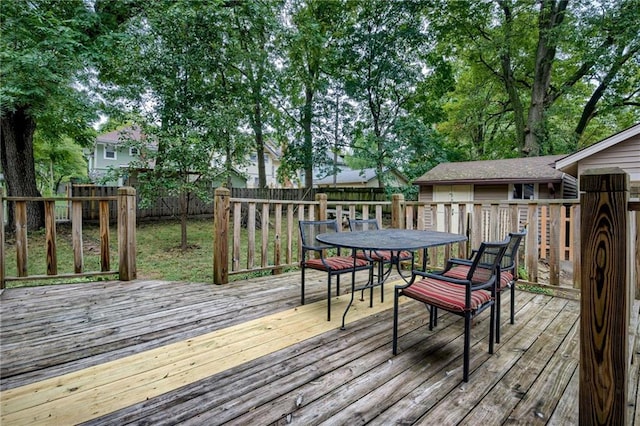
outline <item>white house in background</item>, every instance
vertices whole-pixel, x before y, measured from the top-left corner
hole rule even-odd
[[[279,149],[278,149],[265,142],[264,157],[265,173],[267,186],[271,188],[281,188],[284,186],[277,181],[277,172],[281,162],[282,154]],[[250,164],[244,167],[238,167],[238,170],[247,177],[246,188],[257,188],[259,184],[258,162],[257,153],[252,153],[249,158]]]
[[[578,178],[578,186],[580,177],[587,169],[618,167],[628,173],[630,177],[631,197],[636,198],[640,197],[640,122],[628,128],[592,145],[556,161],[555,168]]]
[[[143,137],[139,127],[133,127],[129,126],[122,129],[116,130],[98,135],[92,151],[84,150],[88,161],[88,175],[92,181],[96,181],[104,177],[111,168],[127,168],[132,160],[139,158],[138,148],[125,146],[125,141],[129,139],[139,141]],[[117,181],[107,183],[114,186],[123,186],[123,179],[121,176]]]
[[[141,132],[139,127],[127,127],[102,134],[97,137],[93,150],[84,152],[88,160],[88,168],[89,176],[94,182],[105,176],[111,168],[127,168],[131,162],[139,156],[138,149],[131,147],[127,147],[125,141],[129,139],[140,141],[144,136]],[[267,186],[274,188],[282,187],[277,180],[277,171],[281,163],[281,152],[267,143],[265,147],[265,167]],[[250,162],[248,166],[237,168],[239,175],[234,177],[234,186],[253,188],[258,187],[258,173],[257,156],[254,152],[249,158]],[[124,182],[122,177],[116,181],[108,182],[107,185],[122,186]],[[245,176],[241,180],[241,175]]]

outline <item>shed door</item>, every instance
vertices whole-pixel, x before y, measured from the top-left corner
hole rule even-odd
[[[434,185],[434,191],[433,198],[435,202],[445,202],[458,203],[462,201],[473,201],[473,185]],[[452,216],[450,220],[452,224],[451,231],[458,233],[465,231],[458,229],[459,217],[459,204],[453,204],[451,211]],[[438,213],[437,230],[440,231],[445,231],[444,226],[445,222],[444,213],[444,205],[438,205],[437,215]]]

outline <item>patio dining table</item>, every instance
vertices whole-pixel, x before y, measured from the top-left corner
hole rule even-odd
[[[325,244],[342,248],[351,249],[355,263],[357,250],[370,251],[391,251],[391,267],[395,267],[400,276],[407,281],[401,270],[400,252],[423,250],[423,270],[426,266],[426,252],[428,248],[466,241],[468,237],[460,234],[435,231],[398,229],[381,229],[377,230],[325,233],[317,235],[316,239]],[[355,291],[382,285],[390,274],[386,274],[375,282],[369,281],[366,285],[356,288],[354,280],[352,280],[351,298],[343,314],[341,330],[344,326],[347,313],[352,305]]]

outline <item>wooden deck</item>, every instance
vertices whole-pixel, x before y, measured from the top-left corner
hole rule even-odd
[[[0,308],[1,425],[44,424],[227,424],[250,425],[287,424],[382,424],[544,424],[555,425],[578,424],[579,302],[567,299],[518,291],[516,325],[510,325],[503,314],[502,341],[491,356],[487,352],[488,313],[479,317],[473,328],[470,383],[461,383],[462,321],[443,312],[437,329],[428,331],[425,307],[411,300],[401,305],[400,354],[391,355],[392,285],[387,285],[384,305],[376,292],[373,310],[365,302],[356,304],[347,317],[347,330],[339,330],[346,294],[332,302],[332,322],[326,322],[325,275],[315,275],[309,282],[308,304],[299,307],[299,272],[238,282],[223,286],[153,281],[115,282],[9,289],[2,292]],[[633,364],[629,376],[629,425],[637,421],[638,362]]]

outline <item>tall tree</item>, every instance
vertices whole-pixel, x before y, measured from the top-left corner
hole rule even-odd
[[[422,23],[416,4],[411,2],[390,2],[383,0],[372,0],[365,2],[356,2],[353,23],[347,37],[344,61],[346,70],[345,77],[345,85],[347,92],[361,107],[354,146],[356,150],[355,155],[369,159],[370,166],[375,168],[380,186],[384,186],[383,172],[385,167],[394,168],[405,159],[413,155],[400,143],[402,139],[395,133],[397,120],[408,115],[407,107],[412,98],[416,96],[416,90],[419,84],[426,76],[424,70],[427,65],[425,61],[428,50],[422,30]]]
[[[5,0],[0,7],[0,115],[1,163],[9,196],[41,197],[36,180],[34,157],[34,134],[39,127],[50,136],[49,141],[62,140],[66,137],[85,144],[92,134],[89,123],[96,118],[91,100],[81,84],[91,50],[91,41],[100,27],[98,18],[89,7],[88,3],[81,0],[70,0],[62,2],[49,0],[34,0],[27,3],[19,0]],[[29,228],[36,229],[44,226],[44,208],[42,203],[28,203],[27,222]]]
[[[491,2],[451,1],[432,2],[428,8],[428,18],[442,45],[452,52],[482,79],[499,82],[502,90],[494,96],[496,101],[502,99],[505,107],[501,116],[505,121],[501,129],[512,128],[515,145],[522,155],[538,155],[551,152],[557,144],[554,139],[563,138],[575,141],[582,137],[590,121],[597,116],[598,105],[616,105],[619,110],[614,113],[619,116],[622,108],[633,107],[637,99],[637,84],[618,84],[621,76],[637,82],[639,36],[637,31],[628,30],[637,14],[637,0],[591,2],[578,0],[495,0]],[[568,121],[574,123],[571,135],[562,134],[552,127],[555,123]],[[568,99],[574,104],[580,105],[581,112],[576,113],[574,108],[553,108]],[[603,108],[598,111],[603,114],[611,113],[612,108]],[[563,111],[572,111],[569,115],[559,118]]]
[[[343,30],[346,4],[340,0],[303,0],[296,2],[288,2],[287,9],[291,18],[285,42],[285,59],[283,86],[288,98],[289,116],[299,130],[285,149],[285,156],[290,171],[300,168],[304,170],[304,183],[307,188],[313,187],[313,173],[314,165],[326,162],[328,147],[315,143],[313,130],[318,104],[317,95],[326,92],[338,44]]]
[[[249,96],[243,102],[246,106],[246,112],[254,137],[254,144],[257,157],[259,188],[267,188],[265,164],[265,132],[271,112],[271,99],[273,95],[275,74],[274,44],[279,28],[280,21],[277,16],[285,1],[258,0],[249,2],[240,2],[230,7],[232,23],[229,27],[229,37],[225,40],[226,46],[225,52],[229,57],[229,65],[241,74],[239,84]]]
[[[101,70],[104,81],[115,83],[109,97],[120,108],[138,118],[148,142],[156,143],[157,148],[143,158],[146,164],[132,164],[132,166],[144,166],[147,170],[139,175],[139,188],[145,201],[155,199],[160,192],[176,196],[180,199],[181,249],[187,249],[187,223],[189,200],[193,196],[206,200],[211,196],[211,183],[213,178],[229,172],[228,162],[235,160],[234,155],[241,159],[247,154],[242,143],[235,144],[242,123],[234,85],[226,72],[230,69],[224,61],[223,40],[229,34],[230,10],[223,2],[197,2],[168,0],[141,4],[141,8],[127,23],[126,32],[110,46],[114,49],[106,56],[117,62],[117,68],[105,63]]]

